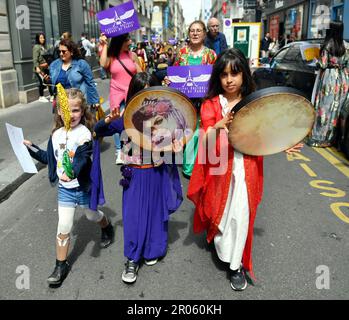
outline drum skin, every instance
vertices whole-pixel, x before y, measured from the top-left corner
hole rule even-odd
[[[185,145],[192,137],[196,127],[197,121],[197,116],[196,111],[190,100],[183,94],[177,90],[171,88],[159,86],[155,86],[142,90],[130,99],[126,106],[124,117],[124,124],[127,135],[131,138],[133,142],[144,149],[152,151],[172,151],[172,144],[174,139],[180,141]]]
[[[272,87],[257,91],[251,94],[238,103],[233,109],[234,113],[234,117],[229,126],[229,143],[238,151],[245,154],[257,156],[271,155],[288,149],[304,139],[312,129],[315,118],[315,113],[314,108],[310,101],[299,91],[288,87]]]

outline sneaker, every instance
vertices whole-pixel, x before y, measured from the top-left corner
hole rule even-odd
[[[46,98],[47,97],[42,96],[37,100],[40,102],[46,103],[50,101]]]
[[[116,159],[115,163],[116,165],[120,165],[124,164],[124,162],[121,156],[122,155],[121,150],[117,150],[116,153]]]
[[[109,221],[109,223],[105,228],[101,228],[101,241],[100,245],[102,248],[106,248],[113,242],[114,238],[114,229],[111,223]]]
[[[127,261],[125,264],[125,269],[122,274],[122,280],[127,283],[133,283],[136,281],[137,277],[138,268],[139,268],[138,264],[131,260],[127,260]]]
[[[242,268],[239,269],[231,272],[230,284],[232,289],[236,291],[241,291],[246,289],[247,285],[247,283],[244,269]]]
[[[51,96],[49,101],[52,102],[54,101],[54,96]]]
[[[156,259],[148,260],[145,259],[144,262],[147,266],[151,266],[156,264],[158,261],[157,257]]]
[[[64,280],[68,274],[69,272],[70,266],[67,261],[58,261],[57,259],[55,268],[52,274],[48,277],[47,281],[49,285],[61,285]]]

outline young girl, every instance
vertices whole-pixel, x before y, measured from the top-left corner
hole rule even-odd
[[[205,134],[200,139],[200,148],[204,148],[202,142],[206,141],[208,146],[212,145],[212,140],[217,155],[221,153],[223,149],[228,149],[228,163],[226,172],[219,175],[215,174],[213,169],[217,164],[204,163],[200,157],[204,155],[206,151],[211,152],[213,150],[200,150],[189,185],[187,197],[196,205],[194,217],[194,232],[198,233],[207,230],[207,242],[214,241],[218,256],[222,261],[230,264],[231,276],[230,283],[233,290],[244,290],[247,285],[244,270],[250,271],[253,277],[252,262],[252,251],[253,229],[257,207],[262,198],[263,184],[263,158],[259,156],[244,155],[235,150],[229,145],[227,135],[227,128],[232,119],[235,105],[254,90],[254,86],[247,60],[239,49],[229,49],[220,56],[215,63],[210,81],[207,97],[201,107],[201,124]],[[297,151],[301,144],[289,151]]]
[[[127,154],[125,158],[127,164],[121,167],[121,171],[124,178],[119,182],[123,187],[123,206],[124,248],[124,254],[127,259],[125,265],[125,269],[122,274],[122,280],[126,283],[132,283],[136,281],[139,265],[144,257],[146,265],[154,265],[158,260],[158,258],[165,256],[167,250],[168,232],[168,225],[169,215],[177,210],[181,204],[183,199],[181,186],[178,171],[176,165],[169,165],[162,163],[154,163],[154,161],[147,161],[142,156],[142,150],[136,154],[135,150],[130,150],[133,154]],[[121,133],[124,129],[123,122],[123,118],[117,119],[119,115],[117,110],[113,110],[111,115],[98,122],[95,127],[96,136],[109,136],[117,132]],[[138,73],[132,78],[128,94],[127,101],[135,94],[142,89],[158,84],[157,79],[153,76],[146,73]],[[128,149],[126,145],[124,149]]]
[[[24,144],[27,146],[32,157],[41,162],[48,165],[49,173],[49,179],[52,185],[58,183],[58,213],[59,217],[56,242],[56,265],[53,272],[47,279],[49,285],[61,285],[68,273],[70,267],[67,261],[68,252],[70,240],[70,234],[73,225],[75,209],[77,205],[84,209],[87,218],[91,221],[97,222],[102,227],[102,234],[101,247],[104,248],[110,245],[113,239],[114,233],[112,225],[100,210],[89,210],[91,184],[90,177],[91,165],[92,141],[91,129],[94,123],[92,114],[89,111],[83,93],[77,89],[70,89],[66,90],[65,101],[68,113],[64,115],[61,109],[65,92],[62,87],[63,92],[58,96],[64,95],[59,99],[58,108],[58,112],[55,116],[55,124],[50,138],[48,142],[47,151],[42,150],[30,141],[24,139]]]

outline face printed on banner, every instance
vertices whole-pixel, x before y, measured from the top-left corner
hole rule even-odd
[[[177,130],[183,132],[186,130],[187,126],[185,119],[182,113],[176,108],[172,104],[169,100],[165,100],[151,99],[152,100],[145,99],[142,105],[143,105],[138,111],[133,114],[132,121],[136,129],[146,135],[150,135],[153,148],[166,145],[171,144],[176,137]]]

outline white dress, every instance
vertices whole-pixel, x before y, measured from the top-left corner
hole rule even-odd
[[[215,237],[214,242],[219,259],[230,264],[230,270],[237,270],[241,265],[241,261],[248,233],[249,219],[249,210],[247,188],[245,180],[245,174],[243,154],[235,150],[234,151],[234,157],[232,177],[224,212],[220,223],[218,227],[219,231]],[[228,110],[228,101],[220,94],[220,103],[222,107],[222,116],[224,117],[231,110]]]

